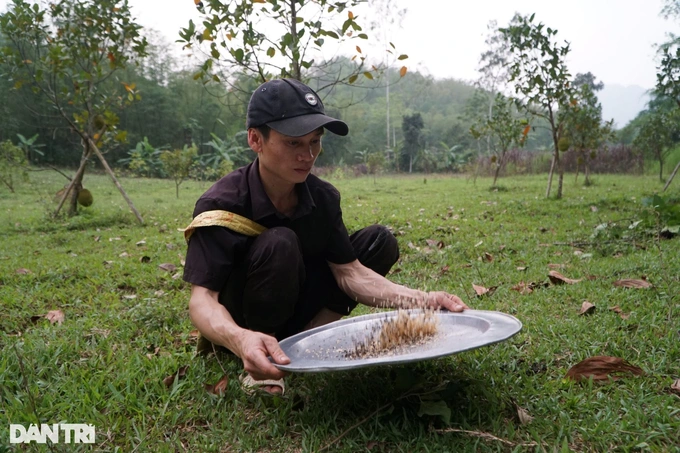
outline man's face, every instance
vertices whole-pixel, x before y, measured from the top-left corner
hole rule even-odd
[[[304,136],[298,137],[286,136],[274,130],[270,130],[269,137],[265,140],[259,131],[252,129],[248,129],[248,141],[250,146],[258,155],[260,163],[260,174],[262,178],[271,182],[282,183],[290,183],[294,184],[304,182],[309,174],[321,150],[321,139],[325,130],[322,127]]]

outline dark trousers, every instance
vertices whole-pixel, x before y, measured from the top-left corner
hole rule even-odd
[[[326,261],[321,258],[305,259],[302,254],[299,239],[293,231],[284,227],[275,227],[257,236],[242,262],[236,267],[220,294],[220,303],[225,306],[238,325],[251,330],[274,334],[279,340],[298,333],[324,308],[343,315],[348,315],[358,304],[340,290]],[[373,225],[351,234],[350,239],[358,260],[365,266],[384,276],[399,258],[398,244],[395,237],[383,226]]]

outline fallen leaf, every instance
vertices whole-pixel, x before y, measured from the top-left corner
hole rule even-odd
[[[45,318],[49,320],[51,325],[52,324],[58,323],[60,325],[62,324],[65,318],[65,317],[64,313],[60,310],[53,310],[48,312],[45,316]]]
[[[510,288],[515,291],[517,291],[521,294],[531,294],[535,289],[549,286],[549,283],[545,282],[540,283],[532,282],[528,282],[520,281],[518,284]]]
[[[189,334],[190,337],[194,338],[198,338],[199,334],[199,331],[197,330],[192,330]]]
[[[107,260],[103,262],[104,266],[109,266],[114,263],[113,262],[113,261]]]
[[[95,238],[94,236],[94,241],[96,242],[100,242],[101,236],[96,236]]]
[[[614,312],[615,313],[619,314],[620,318],[625,320],[629,318],[631,314],[627,314],[623,312],[621,308],[617,305],[618,306],[610,307],[609,310]]]
[[[124,258],[128,257],[130,255],[126,252],[122,252],[119,256],[119,257]]]
[[[621,377],[616,374],[625,373],[631,373],[635,375],[641,375],[645,372],[640,368],[629,363],[621,358],[605,356],[595,356],[586,359],[571,367],[567,373],[566,377],[576,381],[592,378],[594,380],[607,380],[611,379],[616,380]]]
[[[548,276],[551,282],[556,285],[567,283],[568,284],[573,284],[577,283],[581,281],[580,279],[578,280],[570,279],[564,276],[558,272],[553,270],[549,272]]]
[[[553,269],[562,269],[566,267],[566,265],[564,264],[556,264],[550,263],[552,264],[548,264],[548,268]]]
[[[419,249],[411,242],[408,242],[407,245],[408,247],[412,249],[417,249],[415,250]]]
[[[154,295],[157,297],[163,297],[161,296],[165,295],[165,291],[161,290],[158,290],[154,292]]]
[[[161,269],[168,272],[173,272],[176,270],[176,266],[174,264],[170,263],[164,263],[157,266]]]
[[[582,304],[579,314],[580,315],[589,315],[595,312],[596,308],[596,306],[588,301],[586,299]]]
[[[520,266],[515,269],[518,271],[524,271],[528,268],[525,266]]]
[[[440,241],[429,239],[427,239],[426,242],[430,247],[432,247],[440,249],[444,248],[445,246],[444,242],[440,240]]]
[[[448,272],[450,268],[448,265],[443,266],[440,270],[440,271],[442,274]]]
[[[123,298],[129,300],[133,300],[137,298],[137,295],[133,295],[135,294],[131,295],[123,295]]]
[[[493,294],[498,287],[499,286],[493,286],[488,288],[481,286],[473,284],[472,283],[473,288],[477,295],[481,297],[481,296],[485,295],[489,296],[493,295]]]
[[[155,347],[154,349],[153,347],[153,352],[145,354],[148,359],[152,359],[155,355],[156,357],[160,351],[160,347]]]
[[[174,280],[176,280],[182,277],[182,274],[180,272],[178,272],[176,273],[172,276],[173,281]]]
[[[168,376],[162,380],[164,384],[168,388],[172,386],[176,378],[179,380],[185,377],[187,369],[188,369],[188,365],[186,366],[180,367],[177,372],[172,375]]]
[[[136,243],[136,246],[141,246],[146,245],[146,241],[145,240],[141,240]]]
[[[493,255],[487,252],[484,252],[483,257],[484,261],[491,262],[495,261]]]
[[[16,274],[25,275],[34,273],[30,270],[25,268],[20,268],[16,270]]]
[[[140,262],[143,263],[149,263],[151,260],[152,259],[148,256],[143,256],[140,258]]]
[[[516,404],[515,405],[517,416],[517,417],[521,425],[525,425],[530,424],[533,419],[533,417],[523,408]]]
[[[674,383],[670,386],[670,390],[677,394],[680,394],[680,379],[678,379],[674,381]]]
[[[229,380],[228,375],[224,375],[216,384],[204,384],[205,389],[210,393],[216,395],[222,395],[226,390],[227,385]]]
[[[631,288],[648,288],[654,286],[646,280],[636,279],[623,279],[613,282],[614,286],[620,287]]]

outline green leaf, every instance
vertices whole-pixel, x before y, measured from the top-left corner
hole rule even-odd
[[[335,39],[339,39],[339,38],[338,34],[332,31],[326,31],[325,33],[326,35],[331,37]]]
[[[240,63],[243,61],[244,53],[243,49],[239,48],[233,51],[233,55],[236,60]]]
[[[358,36],[359,38],[364,39],[368,39],[368,35],[364,33],[360,33]]]
[[[420,417],[424,415],[436,416],[440,416],[445,423],[450,424],[451,410],[447,405],[446,402],[442,400],[437,401],[421,401],[420,407],[417,415]]]
[[[267,51],[267,56],[272,57],[274,57],[276,52],[276,51],[274,47],[269,47]]]
[[[347,83],[352,84],[357,80],[358,76],[359,75],[355,74],[351,76],[350,76]]]
[[[220,55],[220,53],[217,48],[213,46],[211,50],[211,56],[216,59],[219,59]]]
[[[296,23],[300,23],[304,22],[304,19],[301,17],[297,17],[296,19]]]
[[[404,60],[408,58],[408,55],[404,54],[403,54],[399,56],[398,59],[399,60]]]

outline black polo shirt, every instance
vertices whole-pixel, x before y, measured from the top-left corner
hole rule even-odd
[[[267,195],[262,184],[257,161],[236,170],[219,180],[200,197],[193,212],[194,217],[203,212],[213,210],[225,210],[246,217],[267,228],[286,227],[294,231],[299,238],[305,263],[320,259],[337,264],[344,264],[354,261],[356,257],[343,221],[340,205],[340,195],[335,187],[313,175],[309,175],[305,182],[296,185],[298,204],[293,215],[289,218],[278,212]],[[185,281],[216,291],[221,291],[235,265],[240,262],[254,239],[224,227],[211,226],[196,228],[189,242],[183,277]]]

